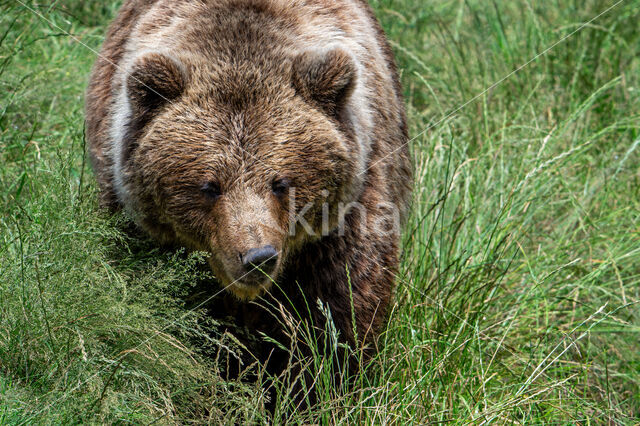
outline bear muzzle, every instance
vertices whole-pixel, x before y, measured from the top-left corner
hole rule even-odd
[[[236,252],[235,259],[233,255],[224,260],[212,255],[209,259],[211,268],[224,288],[240,300],[249,301],[255,299],[269,289],[273,283],[277,281],[283,257],[283,255],[271,244],[249,249],[244,252]]]
[[[245,284],[249,285],[254,284],[258,285],[267,279],[272,278],[276,268],[279,254],[277,250],[271,245],[267,245],[262,247],[249,249],[246,253],[240,255],[241,262],[246,273],[241,280]]]

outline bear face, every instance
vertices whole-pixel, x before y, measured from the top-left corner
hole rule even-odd
[[[349,114],[344,107],[357,77],[349,55],[339,50],[325,52],[305,52],[286,61],[258,67],[253,63],[191,63],[159,53],[147,53],[137,58],[126,77],[125,92],[128,114],[122,130],[122,145],[114,148],[114,176],[120,176],[119,197],[134,217],[149,233],[166,242],[179,243],[211,253],[210,264],[220,283],[241,299],[253,299],[269,287],[287,263],[287,259],[306,243],[326,233],[338,225],[339,204],[350,202],[358,188],[358,162],[361,154],[351,131]]]

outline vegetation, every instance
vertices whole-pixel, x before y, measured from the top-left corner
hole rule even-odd
[[[640,22],[640,0],[531,1],[527,0],[375,0],[371,1],[395,49],[405,88],[417,177],[412,218],[406,230],[403,265],[382,351],[347,393],[334,388],[325,362],[313,363],[323,400],[316,409],[291,414],[286,383],[277,381],[279,400],[274,422],[322,423],[591,423],[632,424],[640,421]],[[92,61],[118,4],[108,2],[0,0],[0,424],[134,423],[268,423],[260,383],[225,380],[220,373],[220,357],[238,346],[231,333],[222,333],[191,298],[196,288],[218,292],[203,266],[203,254],[163,250],[134,232],[123,215],[111,217],[97,208],[96,186],[86,159],[83,135],[83,93]],[[248,367],[260,377],[260,365]]]

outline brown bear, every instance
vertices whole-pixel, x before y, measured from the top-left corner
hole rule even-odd
[[[101,204],[114,210],[123,209],[141,228],[163,244],[177,244],[211,253],[209,263],[220,284],[234,296],[233,313],[241,326],[278,336],[278,322],[261,315],[251,301],[266,297],[296,311],[320,329],[328,316],[317,302],[326,306],[341,339],[355,346],[373,348],[383,328],[399,261],[400,230],[405,218],[412,183],[405,112],[394,59],[383,32],[365,0],[127,0],[110,28],[92,73],[86,99],[86,126],[90,157],[101,191]]]

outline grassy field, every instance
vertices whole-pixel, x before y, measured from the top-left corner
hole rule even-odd
[[[375,0],[371,1],[395,49],[405,89],[416,174],[413,215],[406,230],[403,265],[382,351],[351,392],[336,392],[319,366],[324,401],[311,412],[298,412],[292,422],[334,424],[373,423],[528,423],[637,424],[640,420],[640,23],[640,0],[439,0]],[[188,301],[196,283],[207,282],[202,255],[162,251],[143,238],[130,235],[125,217],[109,217],[97,208],[96,186],[83,149],[83,92],[95,53],[118,6],[109,2],[0,0],[0,424],[135,423],[266,423],[265,398],[258,384],[222,380],[216,355],[235,345],[232,335],[217,333],[215,325]],[[280,423],[289,399],[283,388],[274,423]]]

